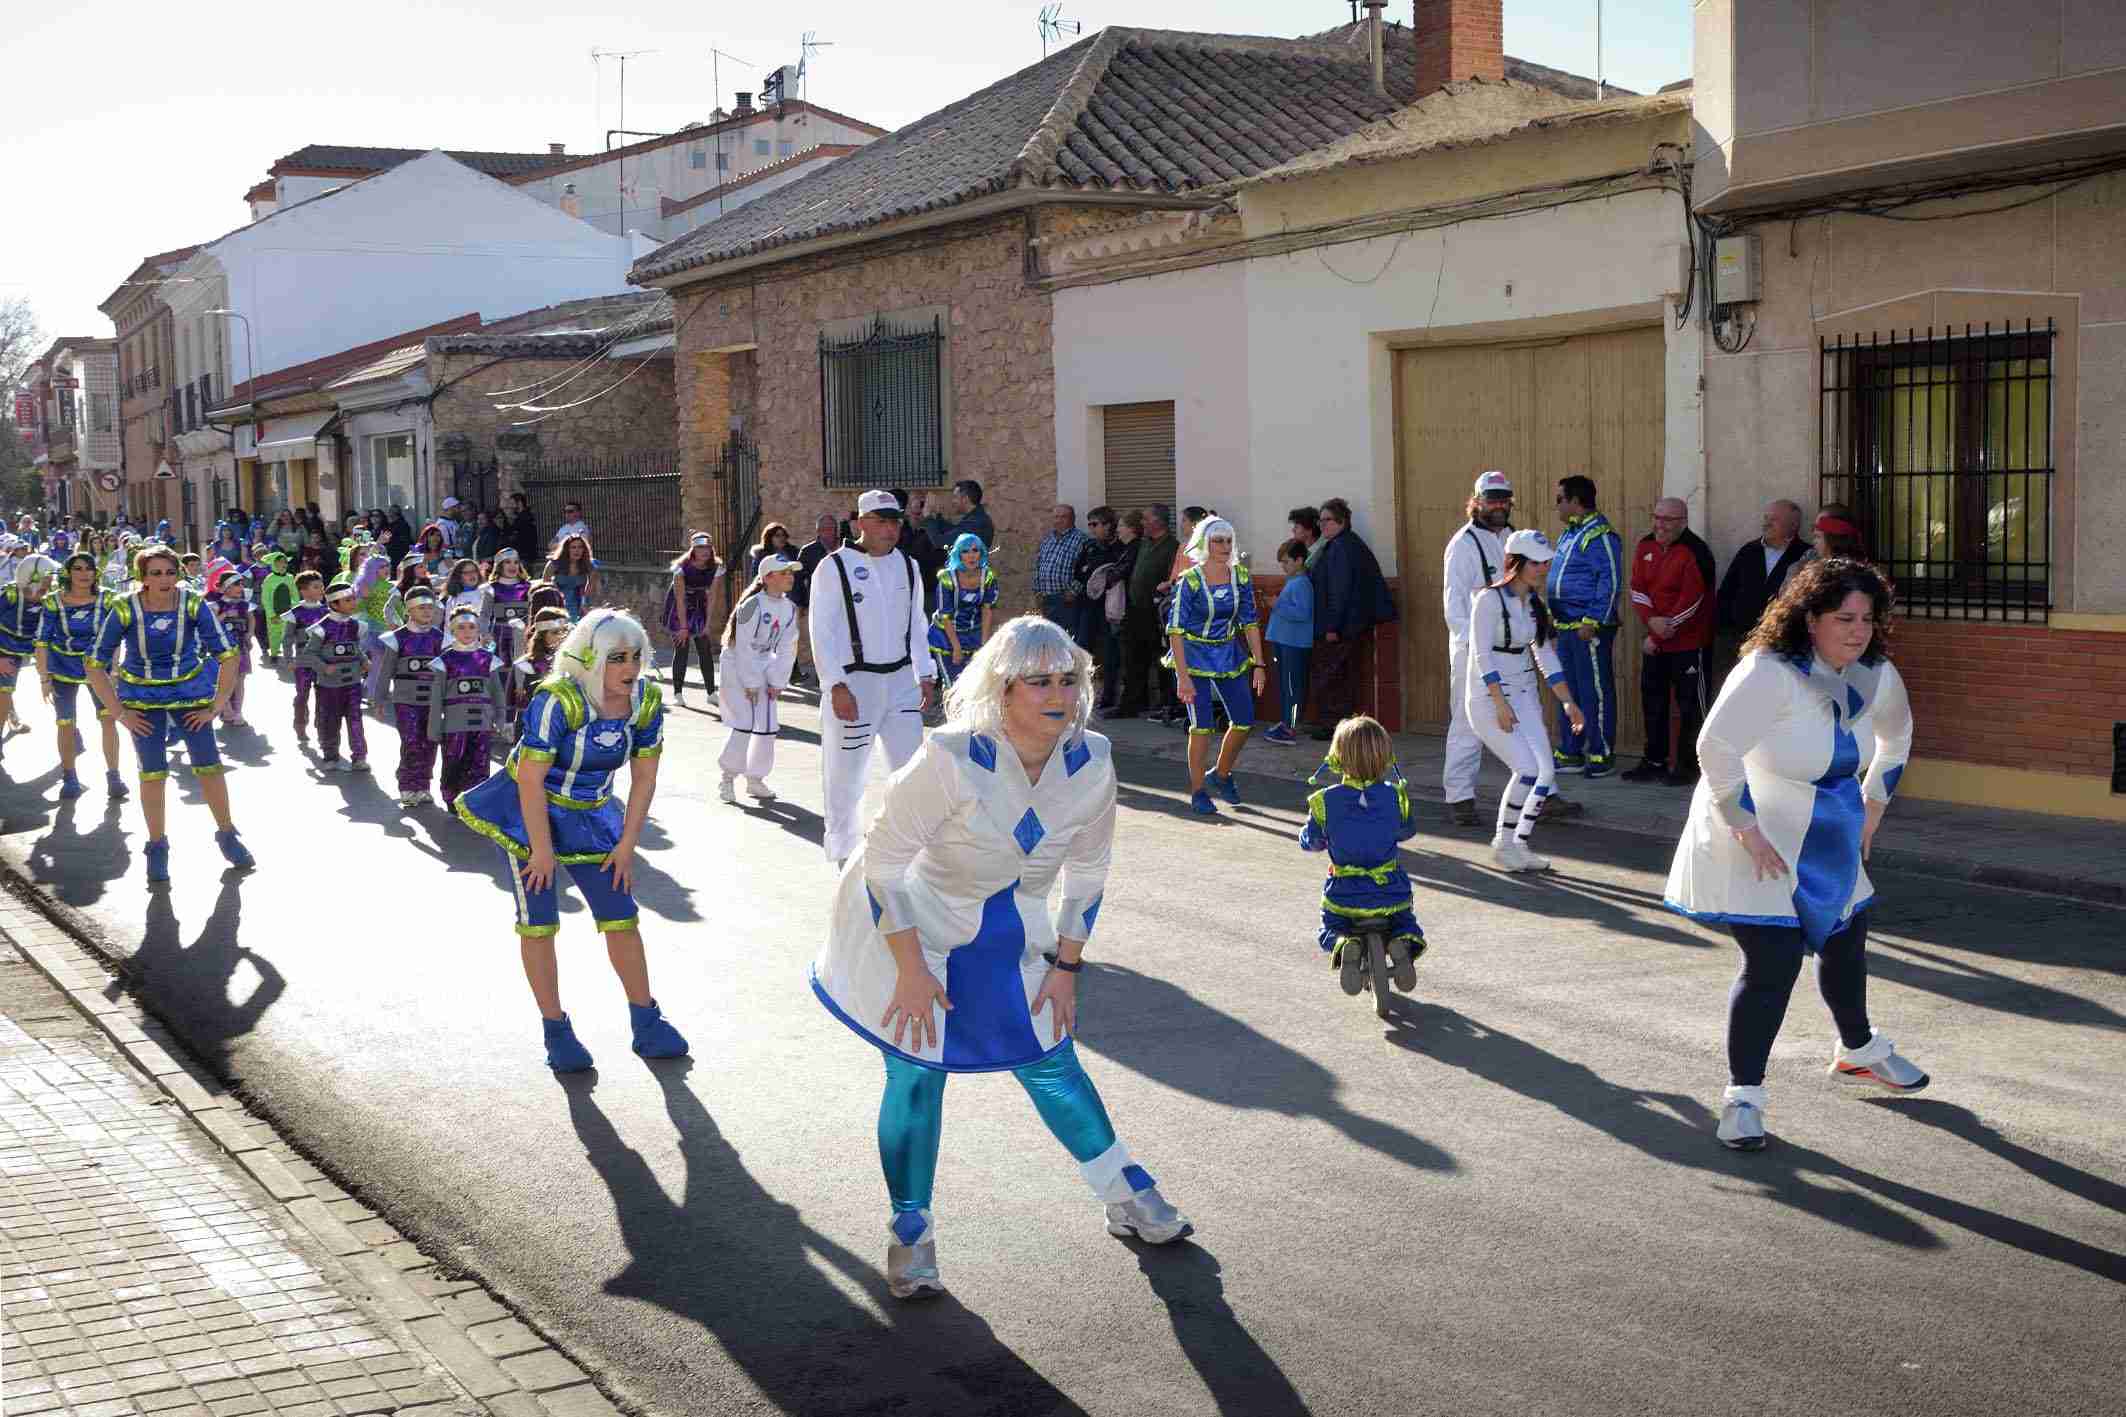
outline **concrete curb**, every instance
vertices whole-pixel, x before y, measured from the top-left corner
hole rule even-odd
[[[342,1190],[185,1054],[182,1044],[141,1005],[128,1009],[129,987],[111,962],[40,908],[44,900],[30,883],[8,870],[13,899],[0,896],[0,933],[114,1043],[121,1054],[282,1206],[289,1228],[306,1234],[345,1268],[338,1286],[354,1300],[393,1319],[406,1335],[473,1400],[429,1401],[395,1409],[399,1414],[462,1417],[470,1406],[500,1417],[619,1417],[620,1412],[584,1371],[477,1283],[451,1277],[358,1199]]]

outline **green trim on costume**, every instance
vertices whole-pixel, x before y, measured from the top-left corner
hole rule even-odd
[[[1309,816],[1316,824],[1325,828],[1326,824],[1324,795],[1327,789],[1312,792],[1307,799]]]
[[[218,764],[191,765],[191,773],[196,778],[223,774],[226,770],[224,765]]]
[[[636,759],[645,758],[655,758],[661,756],[663,747],[662,742],[644,747],[635,749],[631,756]]]
[[[199,676],[199,671],[195,669],[192,673],[172,678],[157,678],[138,675],[127,669],[119,669],[114,676],[124,682],[144,686],[167,686],[185,683]]]
[[[1191,727],[1188,731],[1189,736],[1210,736],[1214,734],[1216,730],[1209,728],[1201,728]]]
[[[641,701],[631,719],[632,726],[639,729],[647,729],[661,708],[662,689],[655,680],[643,681]]]
[[[1323,910],[1351,919],[1362,919],[1385,918],[1412,909],[1410,905],[1406,904],[1389,907],[1371,908],[1348,907],[1336,903],[1324,896],[1322,906]]]
[[[1335,878],[1367,878],[1378,884],[1386,885],[1391,883],[1393,873],[1401,869],[1398,863],[1389,863],[1376,867],[1362,867],[1350,865],[1333,865],[1329,874]]]
[[[142,783],[165,780],[170,776],[168,770],[143,771],[138,778]]]
[[[580,686],[572,676],[555,670],[536,686],[535,693],[548,693],[561,703],[566,725],[570,730],[580,730],[590,719],[589,708]]]
[[[602,794],[599,798],[591,800],[574,799],[548,790],[544,793],[550,805],[570,810],[591,810],[604,806],[610,799],[611,793]],[[512,781],[521,783],[514,763],[505,762],[505,771]]]
[[[551,750],[534,748],[519,744],[514,750],[514,755],[521,759],[545,763],[551,763],[557,760],[557,754]]]
[[[516,933],[521,937],[534,938],[549,938],[558,934],[559,926],[558,923],[551,925],[536,925],[518,924],[515,928]]]
[[[184,701],[163,703],[132,700],[121,696],[121,708],[142,712],[198,708],[211,706],[215,700],[211,697]]]
[[[1171,651],[1160,660],[1161,665],[1178,673],[1186,672],[1190,677],[1200,677],[1210,679],[1228,679],[1240,677],[1254,669],[1264,667],[1249,654],[1240,667],[1230,671],[1210,671],[1190,665],[1184,670],[1174,665]],[[1225,643],[1230,641],[1203,641],[1210,644]]]
[[[621,920],[612,921],[594,920],[594,928],[597,932],[610,933],[639,929],[640,914]]]
[[[501,847],[516,860],[527,861],[531,858],[531,849],[512,840],[498,827],[474,815],[469,809],[465,797],[460,797],[452,809],[459,819],[468,827]],[[556,865],[592,864],[604,861],[610,852],[557,854],[554,858]]]

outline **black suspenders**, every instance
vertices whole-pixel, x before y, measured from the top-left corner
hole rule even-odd
[[[1496,572],[1486,555],[1482,539],[1475,537],[1473,525],[1465,525],[1464,534],[1477,548],[1484,581],[1487,585],[1495,578]]]
[[[849,627],[853,660],[844,666],[843,672],[892,673],[912,665],[912,629],[904,624],[903,656],[896,662],[888,664],[866,663],[852,583],[844,564],[836,554],[830,558],[836,566]],[[899,552],[907,567],[909,593],[913,603],[918,594],[914,560],[904,552]]]

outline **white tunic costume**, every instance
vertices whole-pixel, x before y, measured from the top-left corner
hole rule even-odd
[[[896,1056],[943,1071],[995,1071],[1032,1064],[1061,1046],[1051,1011],[1030,1012],[1058,938],[1087,939],[1097,918],[1109,866],[1116,811],[1116,785],[1108,739],[1091,732],[1061,741],[1033,785],[1009,745],[960,728],[935,732],[894,780],[867,840],[842,875],[831,936],[812,967],[812,988],[831,1013],[869,1042]],[[935,1014],[942,1036],[915,1053],[876,1032],[895,992],[899,969],[883,935],[913,925],[926,962],[954,1005]],[[1060,876],[1061,898],[1052,913],[1047,899]]]
[[[883,742],[890,768],[897,770],[907,763],[922,740],[922,682],[934,676],[920,575],[914,561],[897,547],[880,557],[846,545],[821,560],[811,579],[809,629],[812,651],[820,682],[824,826],[822,844],[827,858],[839,862],[855,851],[862,836],[861,809],[874,741]],[[833,689],[845,685],[855,700],[856,719],[846,722],[833,709]]]
[[[726,777],[743,773],[756,781],[764,780],[773,767],[775,742],[780,729],[779,695],[788,685],[796,651],[797,606],[789,597],[758,592],[741,600],[733,612],[734,636],[718,657],[723,686],[722,712],[730,733],[718,762]]]
[[[1902,679],[1888,660],[1834,672],[1813,656],[1798,659],[1758,650],[1731,672],[1705,723],[1698,746],[1702,774],[1664,892],[1667,906],[1694,919],[1798,928],[1810,954],[1873,899],[1873,887],[1859,859],[1866,801],[1888,803],[1909,756],[1914,724]],[[1754,822],[1788,865],[1790,875],[1760,880],[1746,850],[1732,833]]]
[[[1458,529],[1446,546],[1443,564],[1443,613],[1448,632],[1450,660],[1449,715],[1443,782],[1447,802],[1465,801],[1474,798],[1484,747],[1469,717],[1462,692],[1468,673],[1470,635],[1469,618],[1473,594],[1496,577],[1504,562],[1503,537],[1473,521]]]

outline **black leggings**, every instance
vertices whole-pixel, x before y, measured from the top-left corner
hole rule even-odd
[[[1728,1044],[1731,1083],[1736,1086],[1762,1086],[1768,1059],[1805,956],[1799,928],[1733,923],[1729,927],[1744,955],[1743,968],[1730,990]],[[1846,1048],[1859,1048],[1873,1037],[1866,1009],[1867,972],[1864,952],[1868,911],[1862,910],[1825,942],[1819,954],[1818,984]]]
[[[705,635],[694,638],[691,642],[701,664],[703,685],[706,692],[715,693],[714,673],[715,659],[710,638]],[[689,655],[689,641],[683,637],[675,637],[672,666],[671,682],[675,692],[683,689]]]

